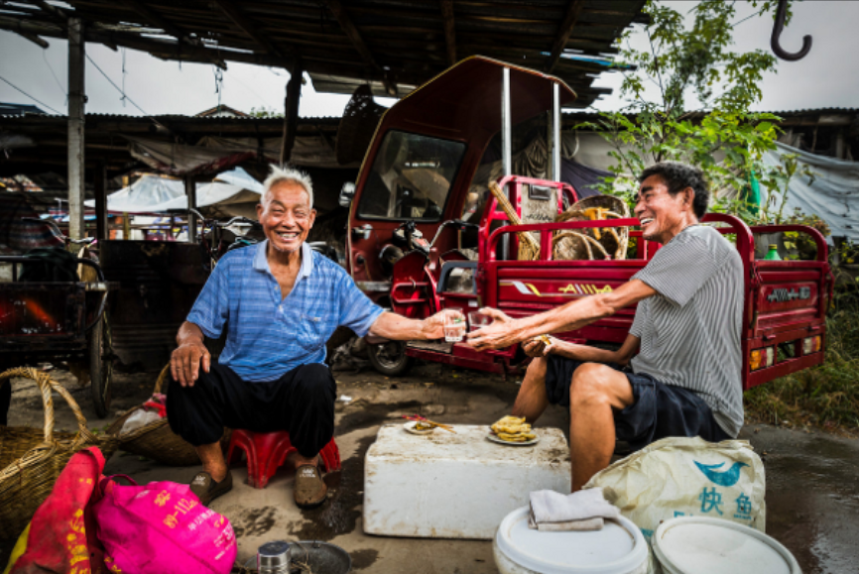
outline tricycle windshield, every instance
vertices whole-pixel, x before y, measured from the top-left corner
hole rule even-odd
[[[394,130],[386,133],[376,155],[371,171],[366,180],[359,204],[358,216],[362,218],[401,220],[407,219],[431,222],[440,220],[453,182],[467,148],[464,143]]]

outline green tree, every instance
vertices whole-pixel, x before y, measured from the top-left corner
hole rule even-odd
[[[735,1],[705,0],[692,7],[694,18],[690,27],[681,13],[655,0],[649,0],[644,10],[651,16],[646,29],[648,50],[636,50],[629,46],[630,29],[619,40],[620,53],[616,65],[625,76],[619,93],[629,99],[629,105],[616,112],[601,113],[599,120],[580,125],[598,130],[614,148],[610,153],[615,162],[610,169],[614,175],[604,179],[602,191],[631,198],[637,188],[635,177],[650,163],[667,160],[685,161],[702,168],[714,190],[735,190],[734,199],[716,199],[711,207],[715,211],[730,212],[750,221],[771,220],[772,201],[759,208],[749,198],[753,176],[769,190],[771,198],[777,195],[783,200],[775,206],[782,207],[789,179],[796,174],[795,158],[787,158],[785,166],[765,167],[761,160],[764,152],[774,149],[779,130],[776,123],[781,119],[773,114],[748,111],[750,107],[762,99],[760,83],[765,73],[776,71],[777,59],[768,51],[737,52],[732,50],[736,10]],[[777,2],[773,0],[751,0],[759,17],[774,12]],[[650,98],[645,88],[650,83],[658,88],[658,97]],[[789,7],[786,20],[790,22],[791,12]],[[693,110],[690,101],[697,103]]]
[[[260,107],[252,107],[249,113],[252,117],[261,118],[283,118],[284,113],[276,111],[274,108],[267,108],[265,105]]]

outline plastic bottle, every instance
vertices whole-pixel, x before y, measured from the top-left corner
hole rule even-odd
[[[781,257],[779,255],[778,248],[778,244],[769,244],[769,250],[764,259],[765,260],[781,261]]]

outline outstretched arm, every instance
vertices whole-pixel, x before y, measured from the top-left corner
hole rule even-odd
[[[573,301],[555,309],[532,316],[491,325],[468,334],[469,343],[479,350],[504,348],[540,335],[555,332],[576,330],[600,319],[611,316],[621,309],[657,293],[654,289],[640,280],[635,279],[624,284],[613,292],[594,295]]]
[[[461,318],[464,323],[465,319],[461,312],[453,310],[445,310],[423,320],[410,319],[398,314],[390,312],[383,312],[370,327],[369,335],[392,340],[417,340],[438,339],[444,337],[444,316],[449,315]]]

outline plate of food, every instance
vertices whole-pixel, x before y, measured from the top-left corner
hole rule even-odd
[[[508,446],[530,446],[536,444],[539,440],[524,417],[505,416],[490,427],[491,432],[487,436],[487,440]]]
[[[404,424],[403,427],[406,432],[417,435],[427,435],[433,433],[435,429],[435,425],[429,424],[423,421],[418,420],[416,421],[409,421]]]

